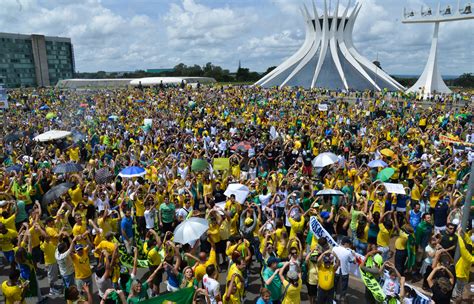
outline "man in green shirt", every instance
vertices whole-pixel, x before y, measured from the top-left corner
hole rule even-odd
[[[175,218],[175,208],[176,210],[175,204],[171,203],[169,199],[170,198],[165,197],[164,202],[160,205],[159,212],[159,225],[163,233],[174,230],[173,229]]]
[[[262,276],[264,281],[265,287],[270,291],[271,295],[271,301],[280,301],[282,294],[282,283],[279,274],[280,268],[278,268],[278,264],[279,260],[274,257],[270,257],[267,261],[267,266],[263,272]]]

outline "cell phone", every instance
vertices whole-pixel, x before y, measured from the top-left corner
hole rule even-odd
[[[30,281],[29,280],[25,280],[23,284],[25,286],[29,285]]]

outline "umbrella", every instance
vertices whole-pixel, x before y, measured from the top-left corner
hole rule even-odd
[[[83,169],[83,167],[79,164],[71,162],[66,163],[60,164],[59,164],[52,169],[53,173],[58,174],[62,174],[76,172],[81,172]]]
[[[381,167],[383,168],[388,166],[387,163],[386,164],[383,160],[377,159],[375,160],[373,160],[368,163],[368,166],[372,168]]]
[[[389,157],[393,157],[395,153],[391,150],[387,148],[383,149],[379,152],[383,155]]]
[[[132,167],[127,167],[121,170],[121,171],[119,174],[120,177],[125,178],[140,177],[145,175],[146,174],[146,170],[140,167],[134,166],[130,166]]]
[[[12,143],[18,141],[23,135],[20,133],[10,133],[4,137],[4,141],[8,143]]]
[[[143,103],[146,101],[142,99],[138,99],[136,100],[135,101],[135,102],[139,103]]]
[[[113,121],[117,121],[119,118],[119,116],[115,115],[110,115],[108,118],[108,120]]]
[[[47,105],[44,105],[39,108],[41,110],[48,110],[51,108]]]
[[[95,174],[95,179],[98,184],[103,184],[108,182],[112,180],[114,176],[109,170],[108,168],[102,168],[98,170],[97,170]]]
[[[80,106],[81,108],[85,108],[88,107],[88,104],[84,103],[81,103]]]
[[[231,150],[240,151],[244,152],[250,150],[252,146],[250,142],[246,141],[243,141],[231,146]]]
[[[53,187],[47,192],[44,195],[42,200],[43,204],[48,204],[59,198],[66,193],[67,193],[68,190],[74,186],[74,184],[69,182],[65,182],[67,183],[62,183]]]
[[[338,190],[330,189],[325,189],[318,191],[316,194],[316,196],[344,196],[344,193]]]
[[[44,142],[59,139],[66,137],[72,134],[68,131],[54,130],[50,130],[35,137],[34,140],[37,141]]]
[[[180,223],[175,229],[174,232],[174,242],[182,244],[192,243],[194,241],[198,240],[209,228],[209,224],[207,220],[203,218],[192,217]]]
[[[389,167],[380,171],[377,175],[377,180],[384,182],[390,179],[390,178],[395,172],[395,170],[393,168]]]
[[[73,131],[72,134],[72,138],[75,143],[80,142],[78,141],[82,141],[86,139],[86,135],[78,131]]]
[[[248,187],[242,184],[235,183],[233,184],[229,184],[225,192],[224,193],[225,196],[230,197],[230,195],[234,194],[237,202],[238,202],[243,205],[250,191]]]
[[[194,159],[192,160],[191,169],[193,171],[203,171],[209,168],[209,164],[205,160],[201,159]]]
[[[21,171],[22,169],[22,165],[16,164],[11,166],[10,166],[6,168],[6,172],[10,173],[11,172],[17,172],[17,173]]]
[[[50,112],[46,114],[46,119],[52,119],[56,117],[58,115],[54,114],[56,113]]]
[[[324,167],[338,162],[339,160],[336,154],[329,152],[325,152],[318,155],[318,156],[313,159],[312,164],[315,167]]]

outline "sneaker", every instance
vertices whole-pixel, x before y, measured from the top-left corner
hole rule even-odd
[[[58,289],[54,288],[50,288],[49,295],[52,296],[61,295],[62,293],[62,291]]]

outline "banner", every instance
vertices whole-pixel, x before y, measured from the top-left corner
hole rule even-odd
[[[388,183],[383,183],[388,193],[401,194],[406,195],[406,193],[403,185],[402,184]]]
[[[214,158],[213,163],[214,170],[226,170],[230,169],[230,162],[229,158]]]
[[[328,111],[328,105],[326,104],[318,104],[318,110],[321,111]]]
[[[317,239],[324,238],[327,240],[328,244],[329,244],[333,247],[338,246],[338,244],[326,230],[325,230],[314,215],[310,219],[310,228],[312,232]]]
[[[188,287],[179,290],[175,292],[169,293],[152,298],[147,300],[141,301],[139,302],[142,304],[190,304],[193,302],[194,292],[195,292],[194,287]]]
[[[448,143],[458,145],[466,146],[470,147],[474,147],[474,144],[472,143],[466,142],[450,137],[442,135],[440,135],[440,140],[445,143]]]
[[[376,301],[381,303],[385,301],[386,296],[384,293],[382,288],[377,280],[371,273],[363,271],[364,270],[360,269],[361,276],[365,286],[369,289]]]

